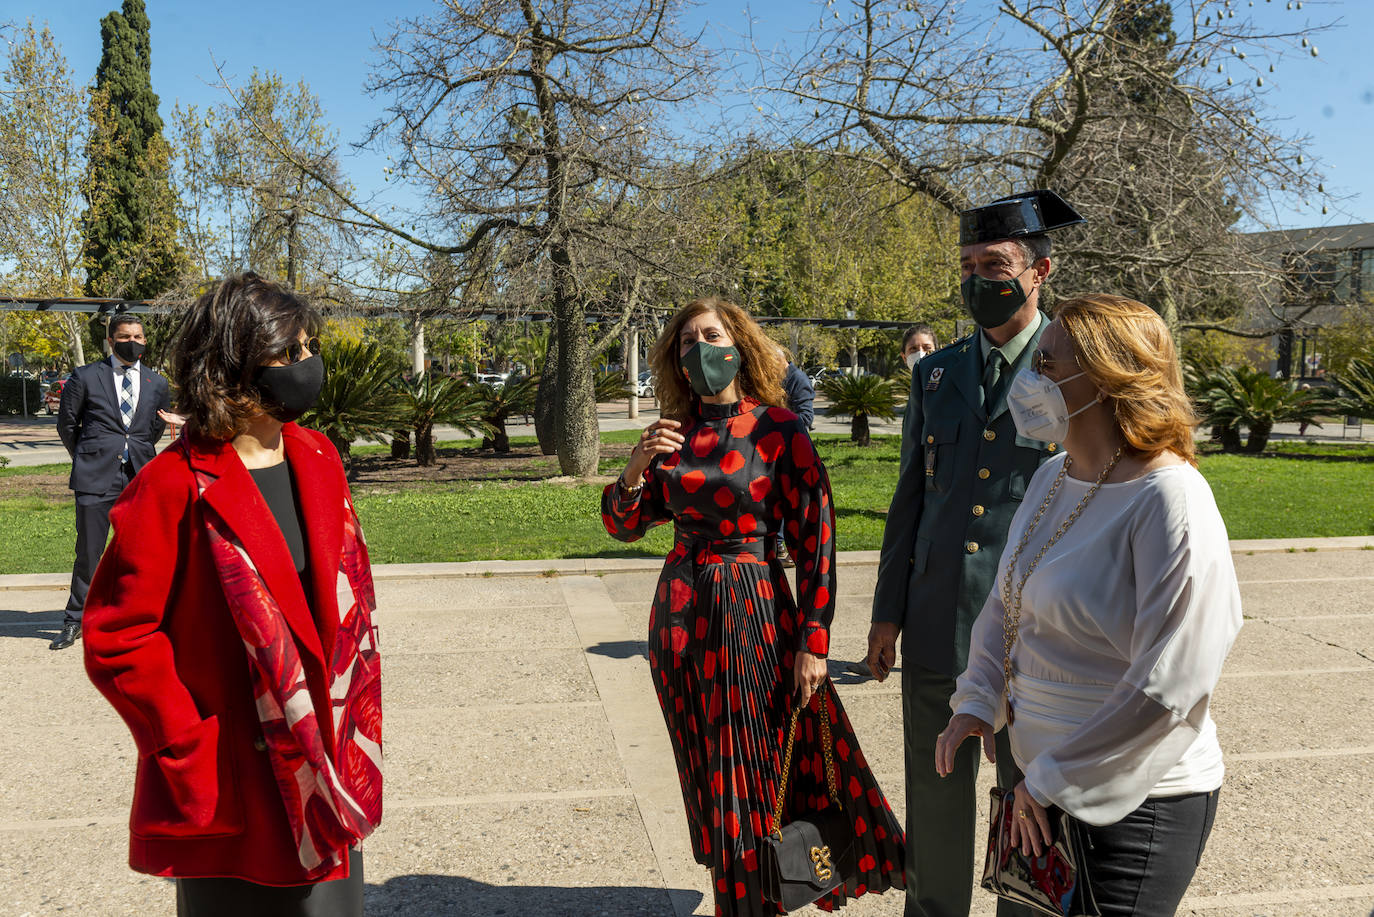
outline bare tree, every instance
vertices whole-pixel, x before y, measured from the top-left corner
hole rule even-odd
[[[416,185],[425,196],[421,211],[409,219],[389,218],[298,156],[292,160],[336,194],[348,211],[340,221],[385,232],[416,249],[458,258],[460,289],[479,279],[495,290],[536,289],[555,318],[542,389],[563,473],[586,476],[597,469],[599,444],[591,365],[593,355],[619,336],[615,326],[595,341],[588,335],[588,316],[615,306],[625,317],[641,289],[668,271],[660,231],[667,225],[667,198],[689,176],[664,109],[701,92],[706,72],[693,38],[682,34],[676,20],[681,0],[552,0],[451,0],[433,15],[401,22],[380,45],[380,62],[369,84],[370,92],[390,98],[386,113],[373,127],[368,142],[395,148],[394,179]]]
[[[1091,226],[1056,238],[1068,256],[1056,280],[1060,289],[1114,284],[1152,304],[1176,329],[1208,315],[1227,285],[1249,285],[1273,267],[1249,255],[1232,230],[1241,216],[1263,226],[1276,199],[1314,199],[1322,194],[1320,177],[1303,155],[1304,138],[1286,135],[1263,114],[1264,86],[1286,52],[1315,53],[1309,30],[1296,21],[1289,32],[1259,30],[1239,2],[1140,0],[1000,0],[993,9],[959,0],[856,0],[838,4],[830,0],[802,53],[781,62],[766,61],[764,86],[795,134],[885,169],[898,181],[955,211],[973,202],[1035,186],[1058,189],[1086,214]]]

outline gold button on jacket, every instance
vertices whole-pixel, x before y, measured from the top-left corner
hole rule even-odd
[[[965,546],[967,553],[972,554],[977,553],[980,547],[978,543],[974,541],[970,541]]]

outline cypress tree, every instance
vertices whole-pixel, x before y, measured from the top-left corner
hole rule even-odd
[[[173,286],[185,261],[179,246],[175,198],[169,183],[170,150],[163,135],[157,95],[152,91],[150,24],[143,0],[124,0],[121,11],[112,11],[101,20],[102,50],[91,106],[92,127],[85,192],[87,204],[83,253],[87,274],[86,295],[152,298]]]

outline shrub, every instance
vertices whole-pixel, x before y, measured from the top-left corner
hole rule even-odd
[[[901,401],[897,385],[889,378],[871,374],[857,376],[845,375],[822,379],[819,388],[830,402],[830,413],[851,416],[851,441],[862,446],[868,446],[871,441],[869,425],[869,417],[887,420],[895,418],[897,408]]]

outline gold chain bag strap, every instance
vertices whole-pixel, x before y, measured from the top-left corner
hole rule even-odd
[[[1053,807],[1048,814],[1052,830],[1041,857],[1027,856],[1011,840],[1011,825],[1018,816],[1012,792],[993,786],[987,853],[981,886],[1006,900],[1028,906],[1035,912],[1060,917],[1095,917],[1099,912],[1084,871],[1078,825],[1069,814]],[[1004,654],[1003,663],[1004,685],[1002,695],[1009,725],[1015,720],[1010,693],[1012,674],[1011,653],[1019,631],[1023,588],[1043,557],[1057,543],[1079,517],[1121,459],[1124,447],[1118,449],[1089,490],[1027,565],[1013,589],[1013,579],[1020,558],[1042,518],[1052,504],[1073,459],[1067,458],[1012,554],[1002,580]]]
[[[797,819],[783,827],[782,820],[794,754],[794,743],[802,706],[794,706],[790,719],[788,735],[773,813],[773,829],[762,847],[761,877],[765,897],[791,912],[812,903],[844,884],[847,876],[855,875],[853,851],[854,827],[843,814],[834,762],[830,720],[831,705],[823,688],[818,691],[820,702],[819,723],[830,806],[803,819]]]
[[[1001,584],[1001,597],[1004,609],[1003,616],[1004,653],[1003,664],[1004,682],[1002,696],[1009,726],[1015,719],[1010,696],[1012,676],[1011,655],[1019,630],[1024,586],[1042,558],[1064,535],[1081,514],[1118,463],[1125,450],[1122,446],[1116,452],[1096,480],[1077,505],[1027,565],[1013,591],[1012,582],[1019,559],[1044,515],[1052,504],[1073,459],[1067,455],[1059,472],[1033,518],[1026,528],[1008,563]]]

